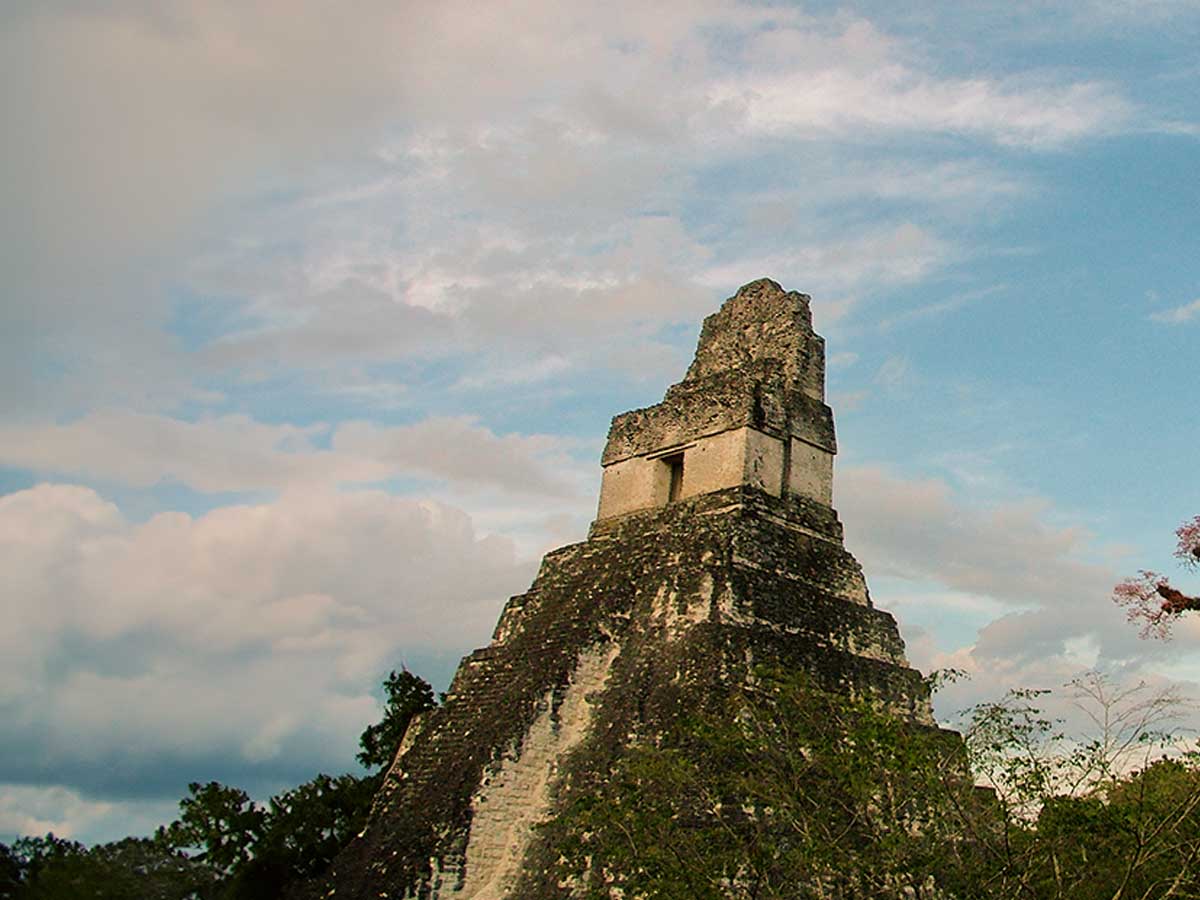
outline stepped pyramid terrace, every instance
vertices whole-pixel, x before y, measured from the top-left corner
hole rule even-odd
[[[837,450],[832,412],[824,398],[825,341],[813,331],[809,297],[763,279],[745,285],[704,322],[694,360],[682,381],[670,387],[661,403],[614,417],[603,454],[598,510],[587,539],[547,554],[530,589],[505,604],[490,644],[464,658],[442,706],[414,721],[380,790],[368,826],[340,857],[324,894],[339,898],[408,897],[490,900],[565,897],[571,892],[550,876],[548,853],[535,826],[553,815],[582,772],[605,772],[629,745],[653,739],[711,695],[746,680],[758,665],[802,671],[826,691],[881,697],[896,714],[918,724],[933,726],[928,691],[920,673],[908,666],[895,619],[872,605],[861,567],[843,545],[842,526],[833,507],[833,461]]]

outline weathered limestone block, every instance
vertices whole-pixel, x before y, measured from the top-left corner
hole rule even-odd
[[[831,409],[822,402],[782,381],[782,367],[759,363],[739,372],[713,375],[694,381],[685,381],[669,388],[663,403],[614,416],[601,463],[605,465],[624,459],[687,443],[700,437],[749,425],[782,438],[792,433],[834,454],[836,447]]]
[[[820,477],[798,469],[795,463],[785,470],[786,446],[784,441],[753,428],[742,427],[701,438],[681,447],[671,447],[666,451],[621,460],[604,467],[597,518],[602,519],[666,505],[670,502],[741,485],[751,486],[774,496],[793,491],[828,503],[829,494],[820,487]],[[832,458],[829,454],[829,465],[814,464],[815,469],[832,477]],[[790,486],[791,479],[805,479],[803,484]],[[790,481],[783,479],[786,470]]]
[[[599,512],[586,540],[547,554],[530,589],[506,603],[489,646],[464,658],[442,706],[422,716],[405,740],[382,786],[366,829],[341,855],[321,896],[496,900],[550,900],[570,893],[545,873],[547,851],[535,826],[569,801],[573,787],[612,765],[631,744],[663,735],[685,710],[701,707],[746,680],[760,663],[805,671],[823,689],[879,697],[904,718],[932,726],[927,686],[907,661],[893,616],[873,607],[860,565],[842,544],[842,527],[831,505],[832,461],[836,449],[831,411],[823,402],[824,344],[812,331],[808,299],[765,279],[745,286],[704,324],[695,359],[684,381],[668,390],[663,404],[615,417],[606,449]]]
[[[598,644],[581,656],[560,696],[548,690],[527,733],[507,752],[485,769],[484,779],[471,798],[471,826],[464,856],[470,863],[453,893],[479,900],[501,900],[509,895],[519,880],[521,862],[534,834],[534,826],[546,818],[552,808],[552,787],[557,779],[559,763],[589,732],[593,709],[587,697],[602,688],[620,647],[615,644]]]
[[[832,505],[833,453],[799,438],[794,437],[790,439],[789,450],[788,486],[790,491],[800,495],[814,498],[827,505]]]
[[[809,295],[784,291],[778,283],[766,278],[745,285],[715,313],[705,319],[694,360],[685,378],[689,381],[739,370],[763,361],[781,365],[785,379],[819,402],[824,401],[824,340],[813,332]]]

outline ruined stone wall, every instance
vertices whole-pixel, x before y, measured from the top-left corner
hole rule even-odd
[[[761,361],[767,360],[782,363],[782,378],[818,402],[824,402],[825,351],[823,338],[814,333],[809,296],[798,292],[785,292],[778,283],[764,278],[747,284],[704,321],[696,353],[685,379],[691,381],[748,368]]]
[[[836,454],[832,411],[823,403],[804,393],[789,389],[780,380],[780,366],[765,362],[756,365],[751,372],[717,374],[698,381],[684,381],[669,388],[662,403],[642,409],[629,411],[613,418],[602,460],[604,465],[678,445],[709,435],[748,426],[781,438],[794,435]]]
[[[829,492],[822,492],[818,477],[789,466],[785,473],[785,445],[783,441],[752,428],[745,427],[701,438],[683,446],[615,462],[603,470],[597,518],[601,519],[665,505],[669,500],[672,465],[679,459],[681,482],[678,500],[745,484],[777,496],[793,491],[827,501]],[[789,483],[795,476],[798,482],[794,487]],[[832,465],[825,468],[832,477]]]
[[[442,707],[430,713],[384,783],[368,827],[337,864],[333,881],[338,897],[376,897],[381,889],[393,897],[547,899],[559,895],[546,884],[514,893],[517,879],[537,879],[526,863],[537,855],[535,823],[553,812],[572,782],[571,766],[610,764],[631,741],[653,739],[680,715],[744,680],[758,663],[802,669],[828,690],[877,695],[914,721],[931,722],[926,689],[919,673],[908,668],[893,617],[871,607],[860,566],[841,546],[841,528],[831,508],[802,498],[781,498],[744,486],[697,496],[656,510],[595,523],[588,541],[548,554],[530,590],[507,603],[491,645],[466,657]]]
[[[697,439],[681,446],[671,446],[664,450],[611,463],[603,469],[597,519],[603,519],[666,505],[670,501],[671,467],[676,459],[682,459],[680,499],[742,485],[756,488],[774,496],[802,496],[827,505],[832,505],[833,454],[797,438],[781,439],[753,428],[744,427]]]
[[[816,446],[802,439],[793,437],[789,440],[788,465],[788,491],[797,495],[812,498],[826,505],[833,506],[833,454],[821,447]]]
[[[591,698],[604,687],[620,646],[615,643],[600,643],[581,655],[559,697],[552,688],[545,694],[528,732],[485,770],[483,781],[471,797],[470,829],[464,857],[461,887],[457,884],[447,894],[475,900],[502,900],[510,895],[520,879],[522,861],[534,837],[535,827],[552,812],[553,788],[558,781],[560,765],[589,733],[594,708]]]

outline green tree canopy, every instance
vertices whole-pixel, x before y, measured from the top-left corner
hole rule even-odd
[[[399,673],[393,670],[384,681],[385,709],[383,718],[379,723],[369,726],[360,737],[361,752],[357,756],[358,761],[368,769],[386,766],[390,764],[413,718],[421,713],[432,709],[436,705],[433,690],[429,684],[403,667]]]
[[[1096,735],[1068,736],[1039,707],[1044,691],[1018,691],[970,710],[965,740],[901,720],[878,701],[816,691],[802,676],[771,671],[703,715],[689,717],[673,732],[630,749],[586,784],[578,784],[562,815],[542,826],[553,847],[554,878],[597,900],[638,897],[689,900],[839,900],[850,898],[1124,900],[1200,896],[1200,758],[1193,752],[1171,753],[1174,735],[1160,727],[1172,719],[1176,701],[1140,686],[1117,691],[1102,676],[1089,675],[1070,684],[1071,695],[1099,726]]]

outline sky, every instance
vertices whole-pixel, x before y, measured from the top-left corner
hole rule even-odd
[[[529,2],[60,2],[15,0],[0,7],[0,104],[6,125],[0,171],[0,477],[0,841],[47,831],[89,842],[148,832],[172,818],[189,782],[219,780],[263,797],[324,772],[354,771],[358,734],[381,714],[380,680],[403,664],[444,690],[461,655],[486,644],[504,601],[527,587],[544,551],[584,537],[597,500],[600,454],[611,415],[657,402],[687,368],[701,321],[742,284],[763,276],[808,294],[829,354],[828,390],[840,437],[833,498],[877,604],[897,616],[913,665],[969,672],[936,701],[942,718],[1012,687],[1057,688],[1087,668],[1192,694],[1200,681],[1200,618],[1181,621],[1171,642],[1143,641],[1110,599],[1112,584],[1144,567],[1174,574],[1173,529],[1200,511],[1195,367],[1200,340],[1200,3],[1190,0],[935,3]]]

